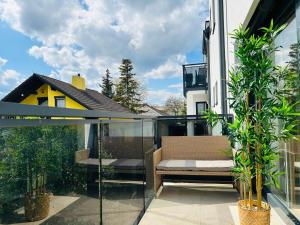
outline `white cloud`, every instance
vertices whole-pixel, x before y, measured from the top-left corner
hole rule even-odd
[[[0,68],[0,100],[7,94],[12,91],[15,87],[21,83],[24,79],[19,72],[16,71],[12,69],[2,70]]]
[[[2,72],[0,72],[0,84],[3,85],[7,86],[9,85],[13,82],[14,84],[19,83],[19,82],[21,78],[20,74],[17,71],[9,69],[7,70],[6,70]]]
[[[169,88],[182,89],[183,87],[183,83],[181,82],[179,83],[168,85]]]
[[[7,62],[8,60],[1,57],[0,58],[0,101],[2,97],[10,91],[11,87],[14,87],[19,84],[22,80],[21,74],[16,71],[12,69],[8,69],[4,70],[2,68]]]
[[[90,87],[96,87],[101,75],[105,72],[106,68],[110,68],[113,76],[118,75],[118,66],[123,58],[129,58],[133,61],[136,73],[139,79],[162,79],[181,76],[181,64],[186,62],[185,54],[195,49],[200,49],[202,30],[207,13],[208,0],[163,0],[156,0],[150,1],[142,0],[98,1],[90,0],[82,1],[64,0],[41,0],[37,2],[33,0],[1,0],[0,5],[0,19],[8,23],[14,29],[41,42],[38,46],[33,46],[28,50],[31,56],[41,59],[53,68],[52,76],[65,80],[70,80],[69,75],[78,72],[87,76]]]
[[[7,60],[3,58],[0,57],[0,67],[1,67],[7,63]]]
[[[177,55],[176,57],[172,57],[168,59],[165,63],[160,65],[156,68],[153,69],[145,74],[144,76],[149,79],[162,79],[174,77],[181,77],[182,75],[182,64],[186,63],[186,57],[182,55]]]
[[[155,104],[153,103],[160,105],[164,105],[165,101],[171,96],[178,97],[182,97],[182,92],[173,92],[169,91],[166,89],[160,89],[158,90],[150,90],[148,91],[147,100],[150,104]]]

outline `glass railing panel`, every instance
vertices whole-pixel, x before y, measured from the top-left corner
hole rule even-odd
[[[203,116],[203,115],[193,116],[182,116],[166,117],[158,118],[157,123],[156,142],[159,148],[161,145],[161,137],[164,136],[216,136],[227,135],[228,133],[224,123],[218,122],[215,127],[211,127],[211,126]],[[226,120],[230,122],[234,121],[232,115],[228,115],[219,117],[224,119],[222,120]]]
[[[37,224],[99,224],[100,213],[98,192],[93,191],[94,186],[99,184],[98,179],[93,179],[93,172],[95,168],[92,168],[84,162],[90,157],[87,148],[88,133],[85,132],[88,125],[73,125],[71,126],[44,126],[9,128],[0,128],[0,223],[7,224],[32,224],[28,222],[35,220]],[[98,171],[98,164],[95,169]]]
[[[289,158],[290,160],[290,168],[291,166],[290,173],[290,177],[289,181],[290,193],[291,197],[290,198],[290,204],[292,212],[294,213],[297,218],[300,218],[300,146],[298,141],[293,141],[293,146],[290,147],[294,148],[294,152],[291,153]]]
[[[145,169],[145,207],[147,208],[150,203],[155,196],[154,190],[154,186],[153,159],[153,153],[155,149],[154,142],[154,137],[155,129],[154,124],[152,120],[144,120],[143,123],[143,145]]]
[[[183,65],[183,72],[184,88],[185,92],[186,90],[187,89],[199,89],[206,90],[208,86],[207,75],[207,71],[206,64],[202,63],[200,64],[193,64]]]
[[[143,140],[143,120],[134,121],[130,121],[112,122],[108,123],[102,122],[101,127],[102,139],[100,156],[101,160],[101,174],[102,212],[102,216],[103,224],[108,225],[130,225],[135,224],[138,222],[144,211],[144,207],[145,201],[144,196],[145,170],[144,163]]]

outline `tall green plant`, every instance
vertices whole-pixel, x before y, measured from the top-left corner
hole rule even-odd
[[[235,114],[235,120],[231,125],[225,121],[223,125],[227,126],[229,138],[237,151],[235,155],[235,166],[234,171],[238,176],[242,184],[245,203],[244,207],[253,208],[254,206],[252,182],[255,179],[257,195],[257,207],[259,210],[262,206],[262,192],[264,177],[268,177],[277,186],[279,186],[278,178],[281,174],[278,170],[275,163],[278,158],[279,147],[279,143],[294,138],[295,128],[297,124],[295,108],[296,103],[291,101],[297,90],[298,76],[289,66],[281,67],[274,65],[273,57],[275,52],[279,50],[274,41],[276,37],[285,27],[274,28],[272,21],[270,26],[262,28],[260,30],[261,35],[250,35],[249,30],[241,27],[235,31],[232,36],[236,43],[236,48],[235,55],[238,60],[238,62],[230,72],[230,79],[228,83],[230,95],[230,106],[233,110]],[[218,117],[214,112],[210,111],[206,114],[208,119],[214,125],[217,123]]]

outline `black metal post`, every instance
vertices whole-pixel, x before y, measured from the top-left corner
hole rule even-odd
[[[102,195],[103,197],[102,190],[102,156],[103,142],[102,138],[103,132],[103,124],[100,122],[97,127],[97,131],[98,149],[98,155],[99,165],[98,169],[99,183],[99,196],[98,194],[99,200],[99,214],[100,212],[99,219],[99,224],[102,225],[103,225],[103,221],[102,212],[103,212],[102,207]]]

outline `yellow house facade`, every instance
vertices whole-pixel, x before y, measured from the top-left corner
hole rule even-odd
[[[33,105],[39,105],[51,107],[60,107],[73,109],[90,110],[100,110],[129,113],[129,110],[95,90],[86,88],[85,78],[79,74],[72,77],[72,81],[68,83],[46,76],[37,74],[34,74],[26,80],[3,98],[2,101]]]
[[[20,102],[21,104],[38,105],[41,100],[39,99],[48,99],[48,104],[46,104],[50,107],[57,107],[57,103],[59,100],[63,101],[64,99],[65,103],[65,108],[80,109],[84,110],[88,108],[81,105],[77,102],[72,99],[61,92],[56,90],[52,90],[50,85],[46,84],[45,84],[36,90],[36,94],[32,94],[30,95]]]

